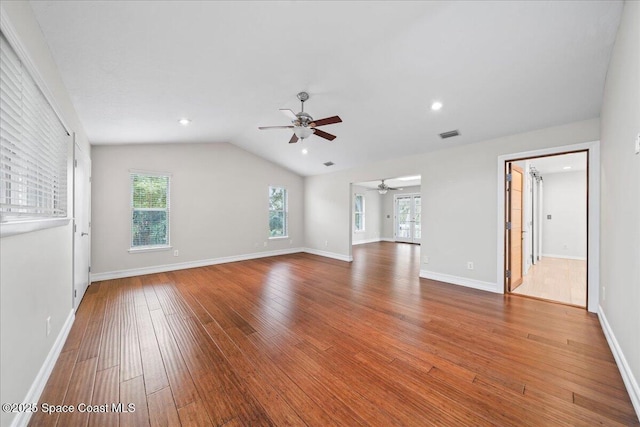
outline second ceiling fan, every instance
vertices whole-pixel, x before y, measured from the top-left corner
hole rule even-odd
[[[302,105],[301,112],[295,114],[291,109],[280,109],[285,115],[291,119],[292,125],[284,126],[273,126],[259,127],[260,130],[271,129],[293,129],[294,133],[288,143],[295,143],[300,139],[304,139],[314,134],[330,141],[334,140],[336,136],[323,131],[316,127],[343,122],[339,116],[335,116],[314,120],[308,113],[304,112],[304,102],[309,99],[309,94],[305,92],[301,92],[296,94]]]

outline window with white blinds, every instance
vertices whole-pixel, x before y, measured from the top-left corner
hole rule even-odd
[[[67,166],[70,137],[51,106],[19,58],[2,33],[0,33],[0,162],[0,219],[3,224],[30,219],[43,219],[67,217]]]
[[[131,180],[131,249],[144,249],[165,248],[169,246],[170,215],[170,174],[153,174],[132,172],[130,176]]]

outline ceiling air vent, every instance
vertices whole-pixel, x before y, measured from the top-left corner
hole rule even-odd
[[[460,135],[459,131],[458,130],[455,130],[446,132],[440,134],[440,137],[443,139],[454,137]]]
[[[327,162],[325,162],[324,165],[328,167],[331,166],[335,165],[334,164],[333,162],[329,161]]]

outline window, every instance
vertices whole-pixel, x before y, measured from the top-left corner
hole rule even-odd
[[[14,224],[28,220],[57,220],[67,217],[67,172],[68,156],[71,138],[52,107],[26,68],[4,36],[0,32],[0,84],[2,95],[0,99],[0,114],[2,118],[0,122],[0,221],[4,224]]]
[[[169,247],[170,203],[170,176],[165,174],[131,173],[131,249],[144,249],[165,248]]]
[[[361,232],[365,231],[365,202],[364,195],[360,194],[355,194],[354,203],[355,201],[354,210],[354,232]]]
[[[287,190],[282,187],[269,187],[269,233],[270,238],[287,237],[288,235],[288,209]]]

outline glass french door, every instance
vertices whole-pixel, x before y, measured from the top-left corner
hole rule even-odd
[[[420,243],[421,237],[421,196],[417,194],[402,194],[394,196],[395,208],[395,240],[399,242],[416,243]]]

